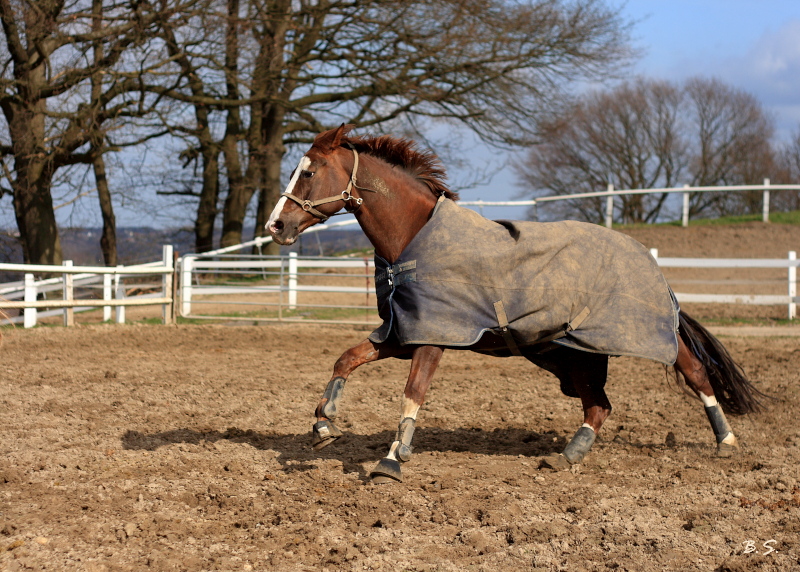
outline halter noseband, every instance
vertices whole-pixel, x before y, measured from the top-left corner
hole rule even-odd
[[[327,215],[316,209],[317,206],[342,200],[346,203],[352,200],[357,206],[352,210],[347,210],[347,213],[352,213],[358,210],[363,203],[363,199],[352,195],[353,188],[376,192],[372,189],[357,186],[357,174],[359,163],[359,157],[355,148],[351,145],[349,145],[354,155],[354,167],[347,186],[340,194],[325,198],[313,201],[307,199],[303,200],[293,195],[289,192],[284,192],[281,196],[288,198],[300,206],[305,211],[320,219],[323,223],[332,216],[343,214],[338,212],[331,215]]]

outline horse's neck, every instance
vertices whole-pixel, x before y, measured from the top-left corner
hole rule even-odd
[[[365,166],[370,175],[385,184],[376,192],[362,191],[358,194],[364,198],[363,207],[356,212],[356,216],[363,231],[374,247],[377,255],[392,263],[396,261],[402,252],[427,221],[436,203],[436,198],[426,186],[398,168],[395,168],[381,160],[370,156]]]

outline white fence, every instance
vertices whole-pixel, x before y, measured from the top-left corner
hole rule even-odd
[[[769,222],[770,208],[770,191],[800,190],[800,185],[787,184],[775,185],[770,185],[770,179],[764,179],[764,184],[757,185],[692,187],[688,185],[678,188],[666,188],[615,190],[613,185],[609,184],[606,191],[548,196],[522,201],[459,201],[461,206],[475,206],[481,208],[489,206],[529,206],[534,207],[535,216],[538,220],[538,208],[540,204],[569,200],[606,197],[605,226],[611,228],[614,219],[615,197],[646,194],[682,194],[682,201],[681,218],[682,226],[687,227],[689,222],[690,196],[694,193],[719,192],[737,192],[758,191],[762,192],[762,222]]]
[[[361,324],[376,324],[372,262],[366,259],[348,258],[298,257],[292,254],[284,257],[238,257],[221,260],[199,258],[194,255],[183,258],[181,264],[181,315],[188,318],[260,321],[298,321]],[[747,281],[748,289],[765,285],[772,289],[782,281],[785,295],[764,293],[714,294],[677,291],[676,296],[681,303],[715,303],[769,305],[787,305],[789,319],[795,319],[798,301],[796,276],[798,263],[794,250],[784,259],[732,259],[662,258],[654,248],[651,252],[662,268],[732,269],[786,269],[786,277],[782,279]],[[371,319],[357,320],[350,318],[332,319],[306,318],[286,311],[321,309],[327,308],[357,311],[372,311]],[[338,293],[343,300],[364,300],[364,304],[332,303],[325,304],[314,300],[323,292],[329,298]],[[715,289],[736,287],[736,278],[729,280],[693,280]],[[321,277],[325,281],[345,278],[363,281],[361,285],[347,286],[318,283]],[[241,316],[218,312],[223,308],[239,308]],[[228,284],[220,284],[219,276],[230,276],[234,272],[238,274]],[[259,285],[248,285],[245,281],[254,277],[263,279]],[[298,295],[313,293],[304,303],[298,303]],[[200,304],[214,307],[215,312],[203,313]],[[271,315],[263,315],[263,310],[272,310]],[[342,273],[342,269],[351,269],[351,274]]]
[[[104,320],[110,320],[113,307],[118,323],[125,322],[125,306],[162,305],[162,318],[165,324],[174,320],[173,304],[184,318],[237,321],[298,321],[373,325],[377,323],[372,259],[360,257],[299,257],[294,254],[278,257],[246,255],[186,255],[178,264],[179,284],[173,283],[172,247],[164,247],[164,261],[143,265],[112,268],[101,267],[43,266],[0,264],[0,270],[26,272],[24,281],[0,287],[0,308],[24,308],[23,322],[26,327],[35,326],[37,318],[63,314],[65,326],[73,324],[74,312],[102,307]],[[719,259],[659,257],[657,250],[650,250],[662,268],[693,269],[734,269],[734,277],[724,280],[688,280],[715,290],[735,288],[738,283],[747,283],[749,291],[740,293],[699,293],[676,287],[676,296],[681,303],[710,303],[772,305],[786,305],[789,320],[797,318],[797,259],[794,250],[784,259]],[[773,292],[778,279],[747,281],[737,280],[736,271],[753,269],[776,270],[785,269],[783,295],[753,291],[753,287],[768,284]],[[75,299],[73,288],[102,288],[102,298]],[[125,284],[122,279],[160,274],[161,284]],[[61,273],[61,277],[35,281],[32,272]],[[57,291],[64,293],[60,299],[37,299],[42,295]],[[132,298],[125,294],[133,288],[151,291]]]
[[[112,307],[116,309],[116,321],[125,322],[125,305],[161,304],[164,322],[174,320],[173,304],[180,300],[179,314],[186,318],[212,319],[284,321],[304,319],[302,310],[335,310],[365,312],[364,320],[331,319],[321,318],[312,321],[363,324],[374,324],[376,319],[368,314],[376,305],[369,302],[375,288],[371,285],[372,261],[363,258],[283,257],[245,256],[232,253],[249,248],[257,249],[271,241],[271,237],[262,237],[241,244],[206,253],[183,256],[178,266],[180,273],[179,295],[173,295],[173,269],[171,247],[164,247],[164,261],[129,267],[71,267],[68,262],[62,267],[0,264],[0,269],[27,273],[23,281],[0,286],[0,308],[23,308],[25,326],[35,325],[37,318],[63,313],[65,324],[71,324],[75,312],[102,306],[104,321],[110,320]],[[786,260],[702,259],[660,258],[658,263],[664,268],[788,268],[788,290],[786,295],[764,294],[711,294],[675,292],[681,302],[787,305],[790,320],[796,318],[796,261],[792,252]],[[692,187],[653,189],[616,190],[611,185],[606,191],[539,198],[521,201],[461,201],[460,205],[480,208],[500,206],[538,206],[549,202],[587,198],[607,197],[605,225],[612,226],[616,198],[627,195],[661,193],[683,193],[682,224],[688,226],[691,193],[761,191],[763,195],[762,221],[769,222],[770,191],[800,190],[800,185],[771,185],[768,178],[763,184],[722,187]],[[162,274],[161,293],[151,293],[130,298],[126,296],[122,278],[144,274]],[[103,288],[102,299],[74,299],[73,288]],[[250,316],[241,317],[241,312],[201,313],[196,310],[203,304],[248,310]],[[305,234],[358,224],[354,219],[341,222],[317,225],[307,230]],[[335,282],[345,280],[363,281],[361,285],[321,284],[322,276]],[[62,300],[38,300],[38,296],[59,290],[63,292]],[[34,281],[32,272],[59,274],[63,277]],[[332,300],[336,294],[344,296],[344,302]],[[266,308],[275,315],[252,315],[263,314]],[[42,308],[52,308],[45,312],[37,312]],[[364,304],[355,303],[363,296]],[[313,294],[323,302],[308,297]]]
[[[786,286],[787,295],[761,294],[719,294],[674,292],[679,302],[694,303],[715,303],[769,305],[787,305],[788,311],[788,319],[792,320],[797,317],[796,310],[797,304],[800,300],[797,295],[797,272],[798,262],[795,251],[789,251],[786,259],[716,259],[694,258],[659,258],[657,249],[651,249],[651,253],[661,268],[735,269],[787,269]],[[721,286],[727,281],[705,281],[706,284]]]
[[[0,263],[0,271],[23,273],[23,280],[0,285],[0,309],[23,309],[22,317],[10,318],[13,323],[21,321],[26,328],[36,326],[38,319],[63,314],[64,326],[74,325],[74,312],[88,311],[99,307],[103,307],[103,321],[109,321],[114,307],[116,323],[125,323],[125,306],[162,305],[162,322],[174,323],[174,277],[173,246],[163,246],[163,261],[131,266],[103,267],[73,266],[72,261],[65,261],[63,266]],[[125,279],[149,276],[161,276],[159,284],[146,283],[126,284]],[[56,274],[62,275],[36,281],[33,273]],[[77,288],[89,292],[89,297],[78,298],[75,294]],[[129,297],[126,292],[133,289],[148,292]],[[101,298],[94,295],[93,290],[102,290]],[[60,298],[47,298],[57,292],[61,294]]]
[[[357,325],[376,323],[375,290],[373,284],[374,264],[371,258],[357,257],[300,257],[294,253],[284,256],[235,255],[225,253],[210,255],[187,255],[180,259],[180,315],[185,318],[242,321],[302,321],[318,323],[343,323]],[[213,306],[210,314],[201,311],[209,306]]]

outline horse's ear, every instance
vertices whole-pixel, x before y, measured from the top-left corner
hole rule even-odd
[[[339,147],[342,143],[347,133],[355,127],[353,124],[342,124],[340,127],[323,132],[316,136],[313,146],[319,149],[324,153],[330,153]]]

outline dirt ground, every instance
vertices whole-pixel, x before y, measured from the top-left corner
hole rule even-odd
[[[250,326],[202,325],[87,325],[5,330],[0,361],[0,570],[85,570],[90,572],[140,570],[359,570],[456,571],[469,570],[800,571],[800,396],[797,370],[800,342],[789,327],[754,337],[749,330],[718,330],[724,343],[762,390],[777,397],[765,414],[729,419],[743,447],[738,458],[715,459],[713,436],[700,403],[682,394],[660,364],[629,358],[611,359],[608,392],[615,408],[586,461],[564,473],[539,468],[540,458],[561,449],[582,421],[579,401],[561,395],[556,379],[519,358],[498,359],[465,352],[446,352],[420,416],[412,461],[405,463],[403,484],[373,485],[366,475],[387,450],[397,426],[408,361],[388,360],[357,369],[346,386],[339,423],[346,437],[319,453],[309,448],[313,411],[340,353],[367,335],[360,329],[306,324]],[[702,240],[677,233],[655,245],[663,256],[722,256],[732,238],[725,231]],[[800,245],[800,234],[766,239],[763,232],[782,232],[776,225],[746,235],[743,244],[773,248],[775,258]],[[682,239],[695,254],[668,251]]]
[[[392,360],[357,369],[348,383],[341,422],[346,438],[318,453],[309,448],[312,413],[339,352],[363,338],[365,332],[308,325],[245,326],[87,326],[7,331],[2,349],[0,429],[0,567],[4,570],[586,570],[800,570],[800,427],[796,424],[798,340],[792,337],[722,337],[762,390],[781,397],[765,415],[731,420],[744,449],[738,459],[714,459],[713,438],[700,403],[678,393],[659,364],[622,357],[611,361],[609,391],[615,410],[585,463],[557,474],[538,468],[540,457],[560,449],[581,423],[580,403],[561,395],[555,378],[518,358],[496,359],[465,352],[446,353],[420,418],[413,459],[405,465],[402,485],[373,485],[366,476],[393,439],[408,362]]]

